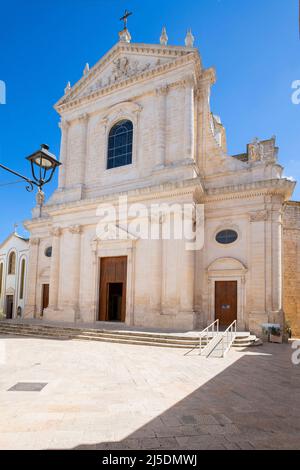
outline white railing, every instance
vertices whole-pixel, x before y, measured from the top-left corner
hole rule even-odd
[[[199,347],[199,355],[203,355],[205,351],[208,347],[213,339],[214,339],[215,335],[219,333],[219,319],[218,319],[211,324],[200,333],[200,339],[199,337],[200,342]],[[202,350],[202,344],[204,343],[204,339],[206,340],[205,342],[205,346]]]
[[[223,334],[222,337],[222,357],[226,357],[225,356],[230,349],[236,337],[237,327],[237,321],[235,320],[227,329]]]

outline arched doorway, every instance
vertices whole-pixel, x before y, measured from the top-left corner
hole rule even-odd
[[[238,328],[245,329],[245,304],[246,300],[245,292],[246,274],[248,270],[244,264],[235,258],[219,258],[212,262],[207,269],[209,290],[209,323],[219,318],[220,326],[224,328],[228,326],[235,320],[237,320]]]

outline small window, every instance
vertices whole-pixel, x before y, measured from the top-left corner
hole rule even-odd
[[[133,134],[133,125],[131,121],[127,120],[122,120],[113,126],[109,133],[108,146],[107,165],[107,169],[110,169],[127,165],[132,163]]]
[[[238,238],[238,234],[236,231],[232,230],[222,230],[224,231],[220,231],[216,236],[216,241],[221,244],[225,245],[234,243]]]
[[[8,274],[10,275],[14,275],[16,270],[16,256],[15,252],[11,252],[9,256],[8,270]]]
[[[20,285],[20,296],[19,296],[21,300],[24,298],[24,294],[25,276],[25,259],[23,259],[21,265]]]
[[[52,257],[52,247],[50,246],[51,247],[47,247],[45,251],[45,256],[49,258]]]

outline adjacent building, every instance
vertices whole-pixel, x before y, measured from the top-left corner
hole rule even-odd
[[[283,227],[284,251],[284,309],[286,321],[290,324],[294,336],[300,338],[300,202],[290,201],[285,205]]]
[[[26,276],[27,274],[28,263],[29,241],[21,236],[14,232],[0,245],[0,317],[4,318],[11,319],[23,316],[24,312],[27,284]]]

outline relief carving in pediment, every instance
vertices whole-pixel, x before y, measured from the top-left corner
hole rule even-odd
[[[112,65],[108,71],[102,77],[98,79],[88,87],[85,91],[82,96],[86,96],[90,94],[103,88],[107,87],[138,75],[153,69],[161,65],[161,59],[158,59],[154,62],[141,63],[137,60],[129,60],[129,57],[123,56],[113,61]]]

